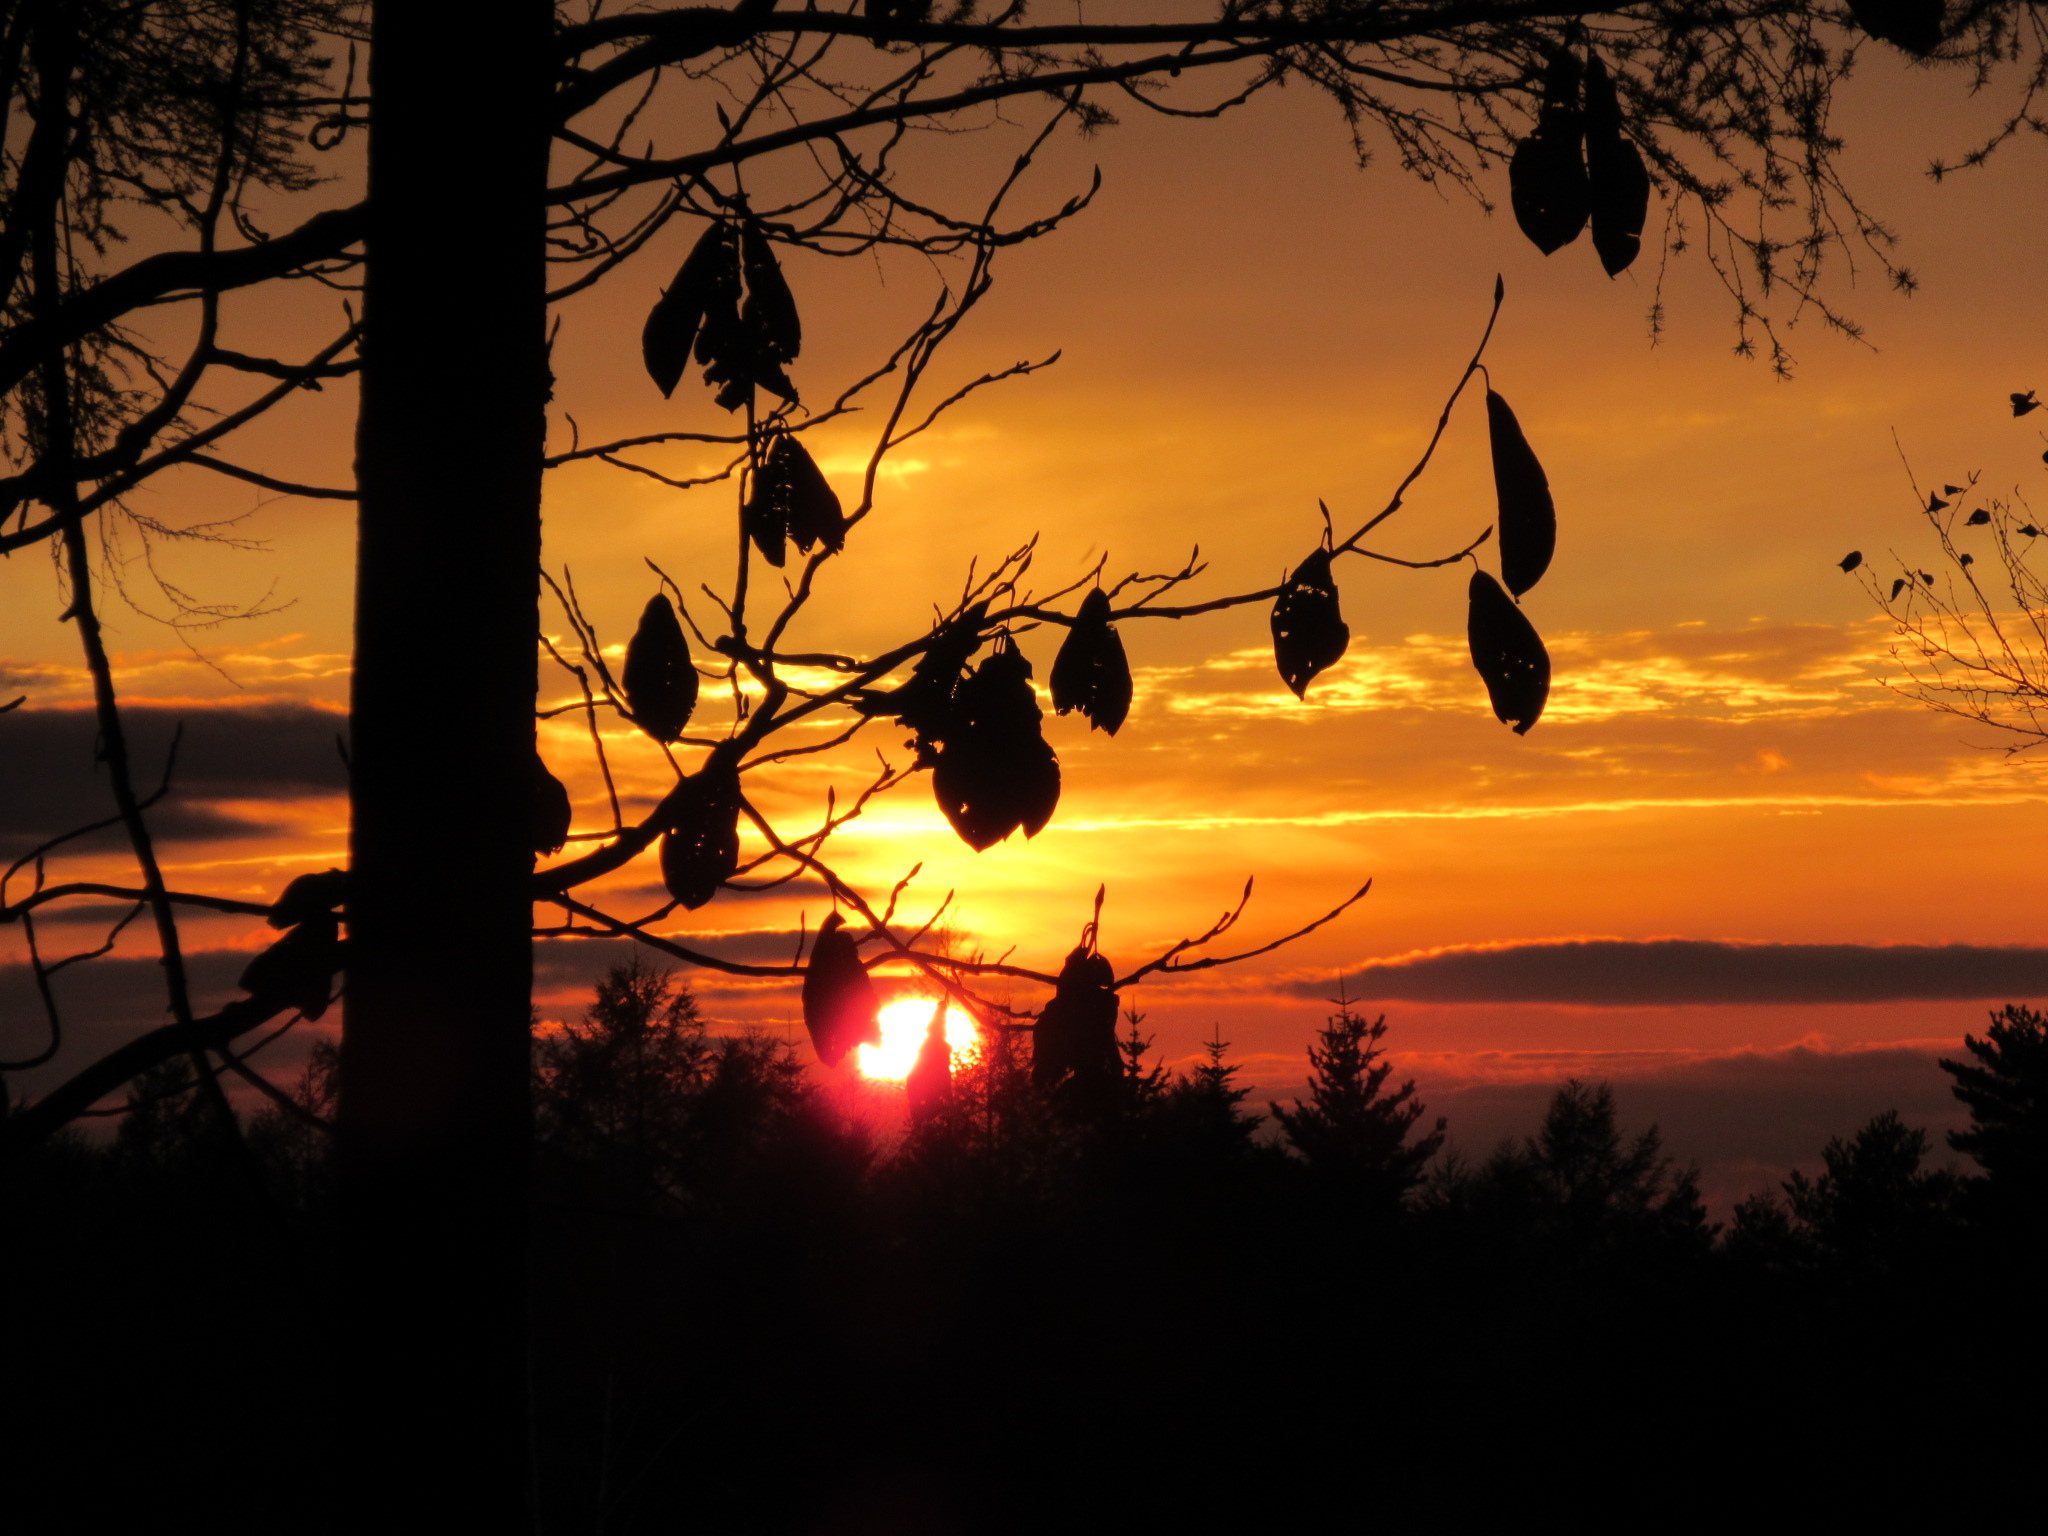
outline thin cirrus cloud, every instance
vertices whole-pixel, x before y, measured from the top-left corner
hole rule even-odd
[[[1514,1003],[1617,1007],[1706,1005],[1864,1003],[1916,1000],[2023,1000],[2048,996],[2048,946],[1777,944],[1684,939],[1648,940],[1576,939],[1493,946],[1464,946],[1372,961],[1347,975],[1346,985],[1358,999],[1443,1003]],[[1288,991],[1322,997],[1330,986],[1327,981],[1289,984]]]
[[[1754,625],[1733,630],[1683,624],[1670,630],[1611,633],[1566,632],[1545,637],[1557,669],[1545,719],[1589,725],[1628,716],[1680,714],[1725,722],[1824,717],[1862,708],[1879,697],[1873,680],[1882,669],[1882,649],[1864,626]],[[1316,683],[1311,700],[1320,710],[1336,712],[1471,708],[1477,693],[1465,642],[1454,635],[1412,634],[1396,642],[1355,643],[1350,654]],[[1302,706],[1280,688],[1268,649],[1246,648],[1211,657],[1198,664],[1139,669],[1140,691],[1154,695],[1173,716],[1214,720],[1297,717]]]

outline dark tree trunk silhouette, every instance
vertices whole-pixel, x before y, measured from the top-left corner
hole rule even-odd
[[[351,740],[352,810],[348,972],[339,1118],[345,1217],[344,1304],[348,1311],[354,1495],[372,1501],[381,1528],[510,1531],[526,1522],[525,1183],[529,1147],[530,849],[527,808],[533,751],[541,469],[547,395],[544,234],[551,8],[546,0],[408,0],[375,8],[371,62],[372,117],[358,481],[361,496]]]

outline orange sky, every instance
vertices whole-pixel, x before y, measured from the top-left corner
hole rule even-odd
[[[871,649],[920,629],[968,561],[1041,534],[1037,585],[1063,585],[1107,548],[1112,572],[1176,566],[1196,541],[1213,566],[1200,595],[1271,582],[1314,543],[1321,496],[1345,524],[1380,504],[1415,454],[1478,332],[1496,271],[1509,295],[1488,361],[1548,470],[1560,512],[1557,560],[1527,606],[1556,664],[1550,712],[1526,739],[1493,722],[1463,649],[1463,574],[1338,566],[1352,650],[1297,704],[1273,672],[1263,611],[1125,629],[1138,687],[1130,722],[1112,743],[1073,718],[1048,722],[1066,786],[1052,827],[977,856],[949,834],[919,780],[838,841],[845,869],[881,886],[924,862],[906,905],[920,920],[949,888],[973,942],[1054,969],[1105,880],[1104,948],[1122,965],[1211,921],[1251,874],[1258,893],[1239,935],[1259,944],[1376,880],[1352,914],[1280,954],[1136,994],[1171,1058],[1219,1024],[1261,1083],[1298,1083],[1301,1046],[1339,975],[1375,957],[1584,937],[1850,945],[2041,944],[2048,784],[1959,727],[1885,694],[1887,631],[1834,563],[1848,548],[1916,550],[1918,527],[1899,452],[1930,482],[1981,469],[1995,491],[2038,486],[2040,434],[2005,413],[2005,392],[2040,384],[2043,145],[2019,142],[1987,170],[1935,187],[1917,173],[1988,115],[1886,57],[1869,59],[1848,93],[1851,177],[1899,230],[1923,291],[1910,301],[1839,272],[1830,295],[1867,325],[1870,347],[1799,325],[1792,383],[1730,356],[1732,307],[1692,256],[1672,260],[1661,345],[1646,334],[1656,262],[1610,283],[1582,244],[1543,259],[1506,216],[1406,181],[1390,163],[1360,174],[1328,104],[1293,90],[1217,124],[1139,120],[1047,155],[1029,187],[1050,208],[1104,169],[1098,204],[1053,239],[1002,257],[998,290],[939,365],[946,383],[1062,348],[1058,367],[982,394],[902,453],[798,642]],[[1910,1051],[1980,1024],[1984,1001],[1598,1006],[1556,1001],[1392,1001],[1390,1037],[1440,1100],[1489,1128],[1483,1093],[1584,1069],[1647,1086],[1843,1062],[1872,1068],[1867,1114],[1910,1092],[1922,1120],[1940,1110],[1940,1080]],[[111,614],[128,699],[233,708],[346,698],[351,514],[190,475],[152,494],[168,519],[241,515],[264,549],[168,548],[164,568],[207,600],[278,605],[265,616],[189,635],[204,665],[160,624]],[[677,492],[600,466],[558,473],[547,493],[549,563],[573,566],[590,615],[621,645],[652,586],[640,557],[727,579],[731,492]],[[677,225],[598,293],[568,304],[556,355],[560,396],[586,439],[671,427],[724,428],[705,391],[662,401],[637,362],[638,323],[695,231]],[[209,804],[251,822],[171,844],[173,883],[256,896],[342,856],[345,807],[315,783],[276,804],[246,785]],[[933,293],[928,270],[794,255],[785,265],[807,323],[798,383],[824,397]],[[49,567],[33,552],[0,565],[0,671],[42,711],[85,696]],[[1474,394],[1382,547],[1408,555],[1447,553],[1493,519],[1481,402]],[[333,388],[256,429],[243,461],[333,484],[347,479],[349,391]],[[825,912],[815,891],[791,900],[720,901],[672,927],[753,955]],[[902,734],[890,726],[762,787],[764,803],[800,824]],[[232,303],[229,325],[303,346],[336,309],[334,296]],[[1011,153],[1001,128],[933,150],[938,185],[970,186]],[[857,415],[808,439],[849,502],[873,426]],[[589,824],[602,801],[586,743],[567,722],[542,738]],[[706,985],[715,1018],[788,1020],[790,989]],[[651,797],[666,770],[621,722],[613,731],[625,789]],[[197,948],[261,943],[255,924],[195,921]],[[544,1009],[580,1008],[582,982],[543,965]],[[432,658],[430,686],[460,687],[461,658]],[[658,882],[648,859],[611,882],[618,893]],[[711,461],[682,448],[649,459],[679,473]],[[1023,638],[1043,682],[1055,642]]]

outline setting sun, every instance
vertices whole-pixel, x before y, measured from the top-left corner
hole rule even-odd
[[[858,1069],[863,1076],[876,1080],[901,1081],[908,1077],[930,1024],[935,999],[913,996],[901,998],[882,1007],[877,1015],[883,1036],[881,1044],[858,1046]],[[956,1066],[964,1064],[979,1051],[979,1036],[971,1017],[961,1009],[948,1005],[944,1030]]]

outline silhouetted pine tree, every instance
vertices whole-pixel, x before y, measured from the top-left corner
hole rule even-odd
[[[1368,1021],[1339,996],[1337,1013],[1330,1016],[1308,1053],[1311,1070],[1308,1102],[1297,1100],[1292,1110],[1274,1102],[1269,1108],[1315,1176],[1369,1206],[1386,1211],[1399,1205],[1443,1144],[1447,1122],[1440,1116],[1431,1130],[1410,1142],[1410,1134],[1425,1112],[1412,1079],[1391,1093],[1384,1091],[1393,1066],[1382,1059],[1385,1016]]]
[[[1528,1241],[1560,1246],[1574,1264],[1584,1264],[1619,1255],[1705,1254],[1715,1237],[1698,1190],[1697,1169],[1679,1167],[1665,1154],[1655,1125],[1629,1141],[1620,1133],[1612,1087],[1569,1079],[1555,1092],[1536,1137],[1504,1143],[1479,1167],[1449,1162],[1430,1191],[1430,1204],[1439,1212],[1488,1231],[1503,1254]]]
[[[1737,1204],[1723,1242],[1724,1253],[1738,1265],[1751,1270],[1780,1273],[1803,1269],[1811,1263],[1815,1254],[1805,1234],[1795,1226],[1783,1202],[1770,1191],[1760,1191]]]
[[[1824,1259],[1854,1271],[1877,1274],[1919,1270],[1941,1257],[1957,1226],[1960,1180],[1950,1171],[1922,1167],[1931,1145],[1925,1131],[1904,1125],[1896,1111],[1887,1111],[1868,1122],[1851,1139],[1831,1138],[1823,1152],[1824,1171],[1812,1180],[1795,1170],[1784,1186],[1793,1220],[1812,1241]]]
[[[193,1172],[208,1160],[207,1155],[217,1144],[221,1130],[212,1107],[197,1094],[194,1074],[187,1058],[176,1058],[137,1077],[132,1081],[111,1149],[115,1164],[128,1174]]]
[[[326,1205],[333,1192],[333,1120],[337,1096],[338,1047],[330,1038],[317,1040],[296,1081],[284,1093],[289,1105],[269,1103],[249,1119],[245,1135],[251,1151],[280,1202],[303,1217]]]
[[[1970,1110],[1970,1129],[1948,1133],[1949,1146],[1972,1157],[1984,1171],[1971,1190],[1979,1217],[2005,1240],[2040,1258],[2048,1241],[2048,1015],[2019,1004],[1993,1012],[1986,1039],[1965,1035],[1964,1046],[1973,1061],[1941,1060],[1939,1065],[1953,1080],[1953,1093]]]

